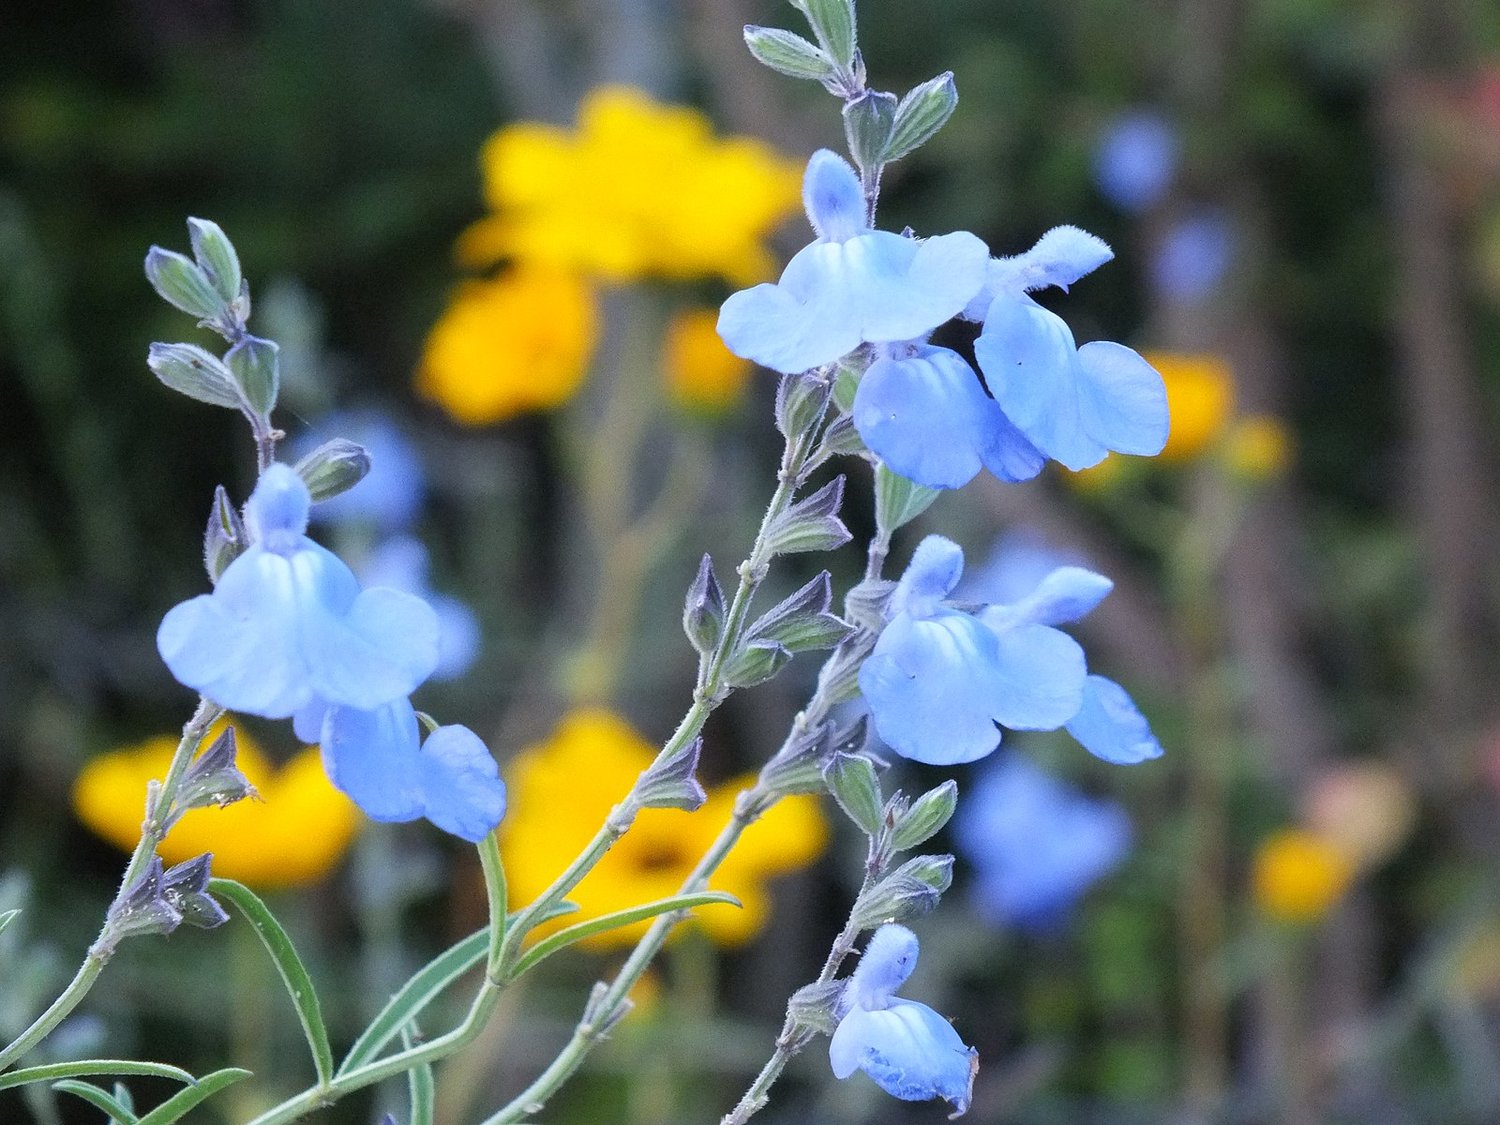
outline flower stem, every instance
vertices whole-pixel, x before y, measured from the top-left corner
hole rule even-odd
[[[114,907],[142,872],[160,844],[172,822],[171,811],[182,776],[213,722],[223,713],[222,709],[201,696],[196,711],[184,728],[182,736],[157,795],[142,825],[141,835],[125,871],[101,931],[71,982],[46,1010],[19,1036],[0,1052],[0,1071],[9,1068],[39,1043],[66,1018],[86,996],[112,956],[118,939],[113,934]]]

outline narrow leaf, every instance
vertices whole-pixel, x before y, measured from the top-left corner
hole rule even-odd
[[[118,1125],[137,1125],[139,1119],[133,1111],[108,1092],[93,1084],[77,1080],[69,1079],[53,1083],[52,1088],[59,1092],[71,1094],[88,1102],[107,1114],[110,1120]]]
[[[739,899],[724,892],[707,891],[673,896],[624,910],[613,912],[566,928],[540,941],[517,962],[514,975],[518,977],[546,958],[566,947],[589,937],[673,911],[690,909],[705,905],[721,903],[738,907],[743,906]]]
[[[319,1084],[327,1084],[334,1072],[332,1049],[313,982],[285,931],[260,898],[242,884],[229,879],[215,878],[209,881],[209,891],[230,901],[245,915],[270,955],[287,989],[296,1010],[311,1052]]]
[[[166,1078],[189,1084],[195,1081],[192,1074],[178,1067],[146,1061],[106,1059],[91,1059],[41,1065],[0,1074],[0,1090],[35,1082],[96,1075],[140,1075]]]
[[[172,1125],[203,1102],[226,1087],[251,1076],[252,1071],[231,1067],[212,1072],[196,1080],[195,1084],[180,1091],[148,1113],[139,1118],[138,1125]]]

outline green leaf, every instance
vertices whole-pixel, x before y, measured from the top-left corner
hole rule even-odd
[[[375,1059],[383,1049],[445,989],[461,976],[484,960],[488,944],[488,929],[482,929],[463,939],[436,957],[411,977],[392,997],[359,1036],[338,1068],[337,1074],[341,1076]],[[555,904],[537,920],[537,924],[577,912],[579,905],[565,900]],[[511,922],[518,916],[519,911],[508,916]]]
[[[118,1125],[137,1125],[139,1119],[135,1113],[111,1094],[91,1083],[70,1079],[54,1082],[52,1088],[59,1092],[72,1094],[88,1102],[107,1114],[110,1120]]]
[[[137,1125],[171,1125],[207,1099],[226,1087],[251,1076],[251,1071],[231,1067],[212,1072],[196,1080],[195,1084],[180,1091],[140,1118]],[[225,880],[213,880],[217,883]]]
[[[36,1066],[0,1074],[0,1090],[35,1082],[95,1075],[137,1075],[162,1077],[189,1084],[195,1083],[194,1076],[186,1070],[165,1064],[132,1060],[102,1059],[89,1059]]]
[[[676,910],[683,910],[716,903],[743,906],[739,899],[724,892],[708,891],[673,896],[624,910],[613,912],[566,928],[540,941],[518,960],[512,976],[518,977],[551,955],[586,938]]]
[[[435,1101],[435,1085],[432,1067],[428,1063],[411,1068],[407,1073],[411,1108],[410,1125],[433,1125]],[[412,1024],[402,1029],[403,1048],[410,1049],[415,1043]]]
[[[227,899],[241,911],[253,927],[273,960],[293,1002],[311,1051],[319,1085],[326,1084],[333,1076],[333,1054],[315,988],[288,935],[259,897],[242,884],[233,880],[214,878],[209,881],[209,892]]]

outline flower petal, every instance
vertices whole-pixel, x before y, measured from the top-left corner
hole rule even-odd
[[[438,623],[434,611],[421,599],[383,586],[360,592],[345,618],[307,611],[300,622],[314,692],[333,703],[361,709],[375,708],[410,693],[431,674],[438,660]]]
[[[345,707],[330,708],[324,724],[321,745],[325,770],[335,786],[345,792],[373,820],[388,822],[408,821],[424,815],[424,799],[420,760],[420,737],[417,717],[409,701],[404,698],[368,711]]]
[[[962,577],[964,561],[962,549],[953,541],[938,535],[928,535],[919,543],[889,601],[888,615],[905,614],[918,619],[934,616],[938,611],[941,600],[954,589]]]
[[[1066,728],[1083,747],[1097,757],[1115,764],[1134,764],[1162,756],[1163,749],[1151,731],[1148,723],[1126,691],[1118,683],[1099,675],[1089,675],[1085,684],[1082,706]]]
[[[830,1042],[830,1061],[836,1078],[848,1077],[856,1067],[864,1070],[885,1092],[903,1100],[917,1101],[941,1097],[953,1104],[957,1115],[968,1110],[977,1052],[964,1044],[950,1023],[927,1005],[895,998],[887,1009],[868,1010],[855,1006],[841,1021]]]
[[[943,348],[923,347],[910,357],[878,359],[862,377],[853,403],[852,418],[866,444],[897,474],[930,488],[955,489],[970,481],[981,469],[980,444],[988,436],[983,428],[990,404],[977,376],[959,354]]]
[[[831,150],[819,149],[809,160],[803,182],[803,201],[809,221],[821,240],[844,241],[868,229],[865,219],[866,208],[860,181],[853,168]]]
[[[425,816],[438,827],[471,842],[478,842],[499,824],[506,812],[506,789],[498,774],[498,766],[486,746],[476,734],[463,725],[442,726],[428,737],[421,750]]]
[[[1006,727],[1021,730],[1055,730],[1078,713],[1087,671],[1082,647],[1064,632],[1042,625],[1024,624],[997,633],[996,673],[997,685],[992,707],[994,718]]]

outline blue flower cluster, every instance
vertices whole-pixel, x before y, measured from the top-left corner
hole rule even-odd
[[[951,1024],[929,1006],[893,995],[914,971],[919,951],[917,936],[904,926],[886,923],[874,932],[836,1007],[840,1020],[829,1045],[830,1064],[837,1079],[844,1079],[861,1069],[888,1093],[903,1100],[928,1100],[940,1096],[954,1105],[956,1118],[968,1110],[977,1063],[977,1052],[963,1043]]]
[[[445,830],[476,842],[497,825],[505,812],[505,792],[496,764],[481,740],[464,726],[440,727],[423,742],[409,695],[432,674],[439,661],[439,621],[433,610],[418,596],[383,587],[364,589],[340,558],[305,536],[312,499],[300,476],[279,462],[266,469],[245,508],[251,545],[225,569],[212,593],[193,598],[169,610],[158,629],[158,649],[175,678],[229,710],[275,719],[292,717],[298,737],[320,743],[328,776],[375,820],[403,821],[425,816]]]
[[[1050,457],[1075,470],[1098,464],[1110,451],[1146,455],[1158,453],[1167,439],[1168,419],[1163,380],[1137,353],[1116,343],[1098,342],[1077,346],[1065,322],[1030,297],[1038,289],[1067,287],[1113,257],[1104,242],[1074,227],[1048,231],[1027,254],[993,260],[982,241],[965,231],[923,239],[870,229],[859,178],[836,154],[823,149],[812,157],[805,177],[804,200],[816,240],[793,257],[779,281],[733,294],[720,310],[719,331],[730,351],[784,373],[795,374],[838,362],[863,346],[869,361],[854,399],[852,417],[866,445],[894,471],[927,487],[948,489],[963,486],[983,468],[1008,481],[1030,479]],[[983,324],[974,349],[985,382],[959,353],[927,343],[933,330],[957,316]]]
[[[879,737],[904,757],[932,764],[958,764],[982,758],[998,748],[1002,737],[996,724],[1018,730],[1067,730],[1094,755],[1116,764],[1131,764],[1160,756],[1162,749],[1124,688],[1105,677],[1088,674],[1082,646],[1055,626],[1079,621],[1113,589],[1109,579],[1079,566],[1061,566],[1050,571],[1027,593],[1013,602],[963,609],[944,601],[962,577],[963,551],[953,542],[935,534],[922,540],[888,602],[886,625],[858,677]]]
[[[1072,908],[1088,887],[1118,866],[1128,852],[1132,834],[1129,819],[1119,803],[1088,796],[1013,753],[1003,753],[979,775],[960,809],[956,823],[957,845],[976,870],[970,896],[979,914],[995,924],[1008,924],[1035,933],[1055,932],[1065,924]]]

